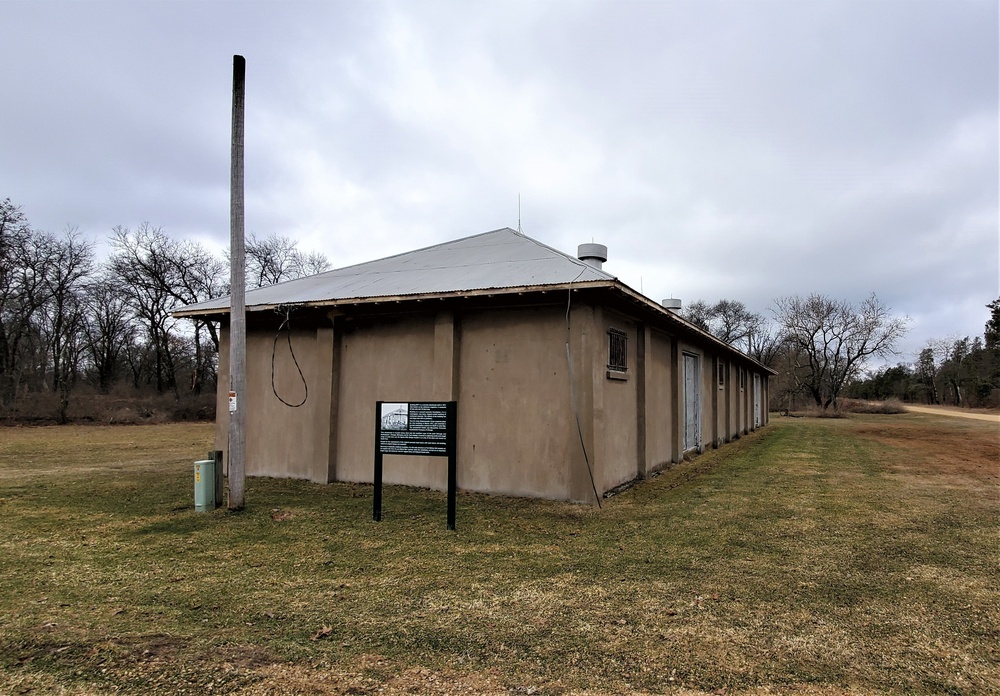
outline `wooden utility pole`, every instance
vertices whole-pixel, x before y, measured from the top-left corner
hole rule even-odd
[[[244,507],[245,468],[245,431],[247,406],[246,383],[245,255],[244,236],[244,112],[245,90],[245,58],[234,54],[233,74],[232,148],[231,161],[231,230],[230,251],[231,299],[229,337],[230,347],[229,440],[229,491],[228,510],[238,510]]]

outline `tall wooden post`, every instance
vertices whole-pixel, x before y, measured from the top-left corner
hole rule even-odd
[[[230,336],[229,453],[229,492],[228,509],[233,510],[243,509],[244,501],[246,444],[245,435],[247,405],[246,388],[246,340],[245,285],[244,208],[244,135],[245,57],[234,55],[233,74],[232,146],[231,163],[231,238],[230,243],[231,281]]]

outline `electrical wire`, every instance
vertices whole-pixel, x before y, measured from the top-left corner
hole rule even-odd
[[[292,345],[291,338],[290,317],[292,308],[288,307],[279,307],[274,310],[279,314],[284,313],[284,319],[279,327],[274,339],[272,346],[271,369],[271,382],[272,390],[276,398],[287,406],[294,408],[300,407],[308,400],[308,386],[294,352]],[[286,330],[287,344],[292,358],[304,388],[304,395],[302,399],[299,403],[293,404],[287,401],[278,394],[275,384],[275,359],[277,343],[281,335],[282,330]]]
[[[574,415],[581,447],[585,460],[596,501],[600,509],[602,509],[601,498],[597,490],[592,467],[585,442],[577,404],[573,366],[570,346],[571,330],[570,315],[572,287],[568,287],[566,314],[566,353],[570,385],[571,403]],[[583,268],[570,285],[582,276],[588,268]]]

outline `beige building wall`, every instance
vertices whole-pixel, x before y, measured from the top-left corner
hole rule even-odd
[[[637,385],[642,375],[637,362],[637,339],[636,322],[618,313],[604,310],[600,313],[602,330],[599,337],[603,340],[603,349],[597,346],[592,357],[595,393],[601,397],[596,400],[594,413],[595,425],[599,424],[603,432],[597,453],[602,473],[599,483],[602,492],[634,479],[640,475],[637,435],[638,412]],[[609,354],[609,332],[613,329],[624,332],[626,336],[627,360],[628,369],[624,374],[608,370]]]
[[[734,431],[734,437],[740,436],[745,434],[745,388],[743,383],[745,368],[735,363],[732,369],[733,384],[731,397],[733,405],[733,411],[732,411]]]
[[[567,365],[565,311],[560,308],[523,309],[482,311],[461,316],[458,403],[458,484],[461,488],[515,495],[580,500],[594,500],[573,414]],[[577,353],[574,374],[579,378],[586,364],[584,356]],[[578,403],[585,403],[588,395],[580,393]]]
[[[729,365],[729,435],[730,439],[738,438],[742,433],[743,423],[740,413],[740,366],[732,361]]]
[[[716,359],[716,392],[718,403],[719,447],[731,440],[729,396],[731,382],[729,378],[729,362],[724,355],[719,354]],[[722,373],[722,384],[719,383],[719,373]]]
[[[335,472],[337,480],[371,482],[374,456],[374,407],[376,401],[458,400],[458,486],[464,489],[514,495],[583,500],[593,498],[571,407],[565,349],[566,338],[564,312],[558,308],[521,309],[511,310],[485,310],[453,317],[450,313],[399,320],[380,319],[377,323],[358,322],[354,328],[344,331],[340,343],[338,426]],[[384,482],[443,489],[447,486],[446,459],[438,457],[385,456]]]
[[[705,405],[704,416],[704,432],[703,449],[711,449],[718,446],[718,435],[719,431],[718,418],[718,394],[716,374],[716,357],[714,353],[707,350],[702,350],[703,362],[702,382]]]
[[[645,384],[646,399],[645,430],[647,472],[661,469],[675,461],[674,420],[678,415],[673,396],[675,373],[672,358],[672,339],[668,334],[651,328],[649,332],[648,366]]]
[[[329,330],[311,328],[292,331],[291,345],[302,374],[300,378],[288,346],[288,340],[283,332],[275,344],[275,330],[257,329],[247,331],[247,394],[237,395],[238,407],[246,409],[246,452],[245,471],[247,475],[301,478],[328,483],[327,469],[329,432],[330,381],[329,358],[331,335]],[[223,326],[220,336],[219,380],[215,442],[216,449],[228,450],[228,416],[229,330]],[[279,401],[278,394],[290,404],[298,404],[307,396],[301,406],[294,408]],[[274,358],[274,380],[272,385],[272,353]]]
[[[246,426],[247,444],[246,472],[250,475],[303,478],[320,482],[327,482],[325,463],[329,454],[326,440],[317,434],[317,415],[328,403],[329,393],[323,394],[318,385],[325,380],[330,364],[321,359],[325,353],[318,345],[316,329],[292,331],[290,338],[295,357],[303,373],[300,378],[284,333],[275,341],[275,333],[258,331],[247,332],[247,392],[248,406]],[[303,404],[297,408],[280,402],[279,395],[289,404]],[[273,354],[274,384],[271,378]]]
[[[325,419],[329,411],[330,393],[324,386],[329,384],[329,332],[320,332],[314,328],[292,331],[291,341],[302,375],[300,379],[283,333],[275,346],[274,331],[254,330],[247,332],[247,394],[237,395],[238,406],[247,410],[246,431],[246,461],[243,466],[248,476],[269,476],[307,479],[324,483],[328,482],[327,469],[329,427]],[[217,449],[227,450],[229,429],[229,390],[225,377],[221,377],[216,404],[217,413],[215,442]],[[229,374],[229,331],[223,330],[220,343],[219,375]],[[304,395],[303,378],[308,386],[308,397],[300,407],[293,408],[281,402],[275,392],[291,404],[300,403]],[[274,354],[274,385],[271,381],[272,350]]]
[[[741,383],[739,366],[699,346],[612,310],[580,302],[572,306],[569,337],[576,405],[586,458],[575,418],[566,353],[566,309],[560,306],[455,311],[456,305],[412,315],[348,318],[333,312],[312,328],[294,330],[291,341],[310,394],[305,404],[295,409],[279,402],[274,390],[293,405],[303,398],[302,384],[282,334],[275,352],[275,386],[270,385],[274,329],[252,329],[248,336],[248,392],[240,401],[247,409],[247,474],[371,483],[373,473],[376,401],[458,401],[458,486],[463,489],[503,494],[594,502],[593,474],[598,493],[670,465],[682,458],[684,406],[682,357],[685,352],[701,357],[701,448],[723,443],[747,431],[753,424],[753,373],[746,369]],[[384,456],[384,482],[442,489],[447,487],[447,461],[444,457]],[[221,330],[216,449],[228,449],[228,329]],[[613,328],[627,333],[628,369],[624,380],[608,374],[608,331]],[[722,358],[727,382],[719,390],[717,363]],[[762,401],[767,404],[767,379],[762,376]]]
[[[731,414],[731,432],[734,439],[739,437],[742,433],[741,401],[740,396],[741,388],[739,380],[740,376],[740,368],[738,364],[733,363],[730,370],[731,386],[730,390]]]
[[[718,357],[716,353],[709,351],[704,352],[705,359],[703,375],[703,388],[708,404],[708,408],[705,413],[706,419],[706,434],[704,448],[716,448],[721,444],[720,403],[717,379],[717,363]]]
[[[435,320],[431,314],[406,318],[384,317],[347,322],[339,334],[338,364],[334,368],[338,374],[336,450],[333,468],[336,480],[359,482],[373,481],[376,401],[432,401],[440,399],[434,390]],[[389,455],[383,459],[383,481],[388,484],[404,484],[439,489],[447,488],[447,462],[446,458]]]

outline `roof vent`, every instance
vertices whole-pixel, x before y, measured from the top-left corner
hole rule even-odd
[[[667,309],[674,313],[680,313],[682,306],[682,301],[679,299],[670,298],[668,299],[663,299],[661,302],[662,306]]]
[[[578,246],[578,258],[585,263],[597,269],[601,269],[603,262],[607,262],[607,248],[605,245],[593,243],[586,243]]]

